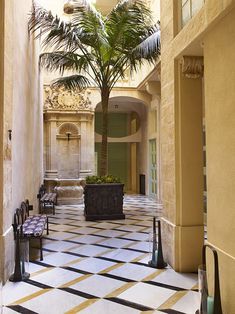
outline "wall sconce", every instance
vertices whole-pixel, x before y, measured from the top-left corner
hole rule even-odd
[[[113,108],[118,109],[119,106],[117,104],[113,106],[115,107]]]
[[[74,6],[73,1],[69,0],[64,4],[64,5],[63,9],[64,13],[69,14],[73,14],[74,10]]]
[[[8,138],[11,142],[12,136],[12,130],[10,128],[8,131]]]
[[[70,137],[72,133],[70,132],[66,132],[67,138],[69,142],[70,138]]]

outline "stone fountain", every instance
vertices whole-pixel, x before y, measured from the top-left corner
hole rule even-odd
[[[76,92],[67,90],[63,88],[52,88],[45,85],[44,92],[45,99],[44,103],[44,164],[45,172],[44,181],[49,191],[55,190],[57,192],[58,204],[79,204],[83,203],[83,188],[86,176],[94,173],[94,120],[94,111],[89,100],[89,91],[85,90]]]

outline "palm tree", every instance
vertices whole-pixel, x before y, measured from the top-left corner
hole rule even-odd
[[[102,116],[102,139],[100,163],[100,175],[106,175],[108,162],[107,149],[108,125],[108,108],[110,93],[115,84],[120,78],[124,78],[127,69],[129,69],[131,74],[139,69],[145,60],[153,64],[160,53],[160,32],[159,27],[153,23],[151,16],[151,12],[144,3],[144,0],[120,0],[107,16],[102,16],[87,0],[83,0],[84,5],[81,7],[81,1],[73,0],[72,17],[70,21],[66,22],[62,20],[57,16],[53,16],[51,12],[34,4],[29,23],[29,29],[31,33],[35,33],[37,39],[42,36],[42,44],[44,48],[49,49],[50,52],[45,52],[40,55],[40,66],[50,71],[59,71],[61,75],[67,70],[72,71],[74,74],[70,76],[62,76],[54,81],[52,85],[57,86],[62,85],[69,89],[85,88],[91,84],[93,84],[99,88],[101,94]]]

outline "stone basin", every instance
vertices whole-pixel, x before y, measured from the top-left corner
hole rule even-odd
[[[60,205],[71,205],[82,204],[83,202],[83,191],[84,191],[83,187],[85,183],[85,180],[81,178],[69,179],[63,179],[59,178],[54,180],[56,184],[55,183],[55,188],[54,188],[57,193],[57,204]]]

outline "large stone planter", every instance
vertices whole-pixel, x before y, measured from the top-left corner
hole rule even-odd
[[[89,184],[85,185],[84,190],[84,196],[85,210],[84,212],[86,220],[90,221],[97,220],[108,220],[121,219],[125,219],[125,215],[123,213],[123,190],[124,184],[116,183],[112,183],[108,184]]]

